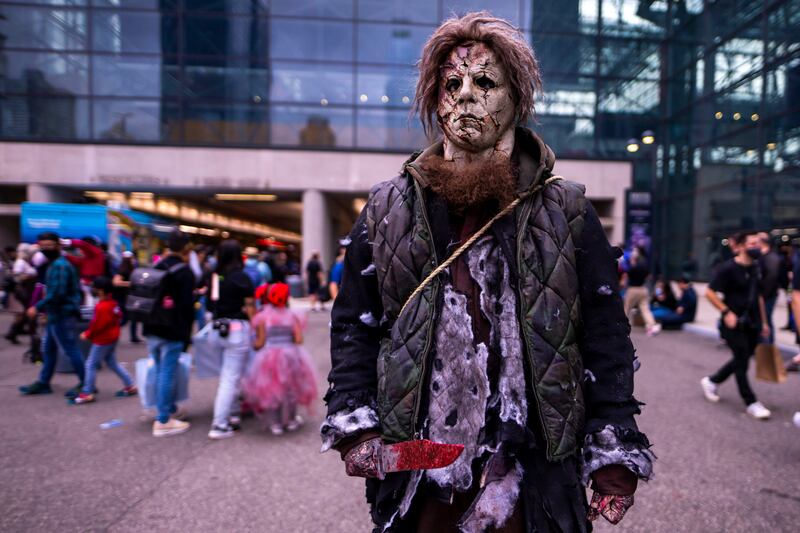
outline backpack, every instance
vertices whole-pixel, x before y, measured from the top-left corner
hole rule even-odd
[[[171,275],[189,266],[184,263],[179,263],[167,270],[148,267],[135,268],[130,277],[130,286],[125,308],[130,320],[137,321],[149,326],[169,326],[175,324],[175,305],[168,293],[168,283]]]

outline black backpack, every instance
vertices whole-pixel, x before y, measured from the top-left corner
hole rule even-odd
[[[141,322],[145,325],[154,326],[169,326],[175,324],[175,302],[165,306],[169,296],[168,283],[171,276],[183,268],[189,268],[185,263],[179,263],[167,270],[157,268],[141,267],[134,269],[130,278],[130,286],[125,308],[130,320]]]

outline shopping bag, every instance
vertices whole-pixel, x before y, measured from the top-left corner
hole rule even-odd
[[[218,346],[210,342],[211,332],[213,327],[213,323],[209,323],[192,337],[192,344],[194,353],[196,376],[201,379],[218,377],[220,375],[223,357],[223,350]]]
[[[756,350],[756,378],[760,380],[776,383],[784,383],[787,379],[787,375],[783,360],[779,350],[774,344],[758,344]]]
[[[136,383],[141,404],[144,409],[155,409],[157,404],[156,387],[157,374],[155,361],[152,357],[137,360],[135,364]],[[180,356],[176,371],[176,379],[175,404],[189,399],[189,381],[191,372],[192,360],[191,354],[184,353]]]

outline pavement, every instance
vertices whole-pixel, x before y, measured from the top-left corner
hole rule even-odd
[[[21,361],[23,349],[0,340],[0,396],[4,429],[0,447],[0,532],[72,531],[242,531],[347,533],[371,530],[362,480],[345,477],[338,454],[319,454],[318,427],[324,412],[321,400],[306,426],[297,432],[273,438],[253,419],[245,420],[243,431],[234,438],[214,443],[207,438],[216,380],[193,380],[187,408],[193,428],[184,435],[161,439],[153,438],[136,398],[113,398],[119,380],[105,369],[98,374],[99,402],[88,405],[68,405],[61,394],[76,382],[73,375],[55,375],[55,395],[21,398],[16,387],[34,380],[38,368]],[[747,417],[732,381],[722,386],[720,404],[706,403],[697,382],[727,359],[728,354],[714,338],[683,332],[665,332],[652,339],[635,330],[632,336],[643,366],[636,376],[638,398],[647,404],[638,422],[653,442],[658,459],[655,479],[639,488],[635,505],[618,528],[599,523],[595,531],[676,532],[795,532],[800,521],[800,431],[789,422],[794,411],[800,409],[800,376],[792,374],[785,385],[754,383],[755,392],[774,413],[772,421],[760,422]],[[312,313],[305,341],[317,364],[321,397],[328,368],[328,313]],[[143,346],[128,344],[125,331],[118,355],[128,366],[145,355]],[[116,418],[124,420],[120,427],[102,431],[100,423]],[[8,326],[9,316],[0,313],[0,332]]]

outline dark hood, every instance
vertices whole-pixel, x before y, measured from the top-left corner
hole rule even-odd
[[[512,161],[519,170],[518,194],[529,190],[545,179],[544,174],[549,174],[552,170],[555,163],[555,156],[553,152],[536,133],[525,127],[517,127],[515,131],[515,143],[512,155]],[[443,140],[440,139],[421,152],[415,153],[404,165],[404,170],[409,172],[424,188],[429,186],[429,182],[423,168],[425,159],[433,155],[443,156]]]

